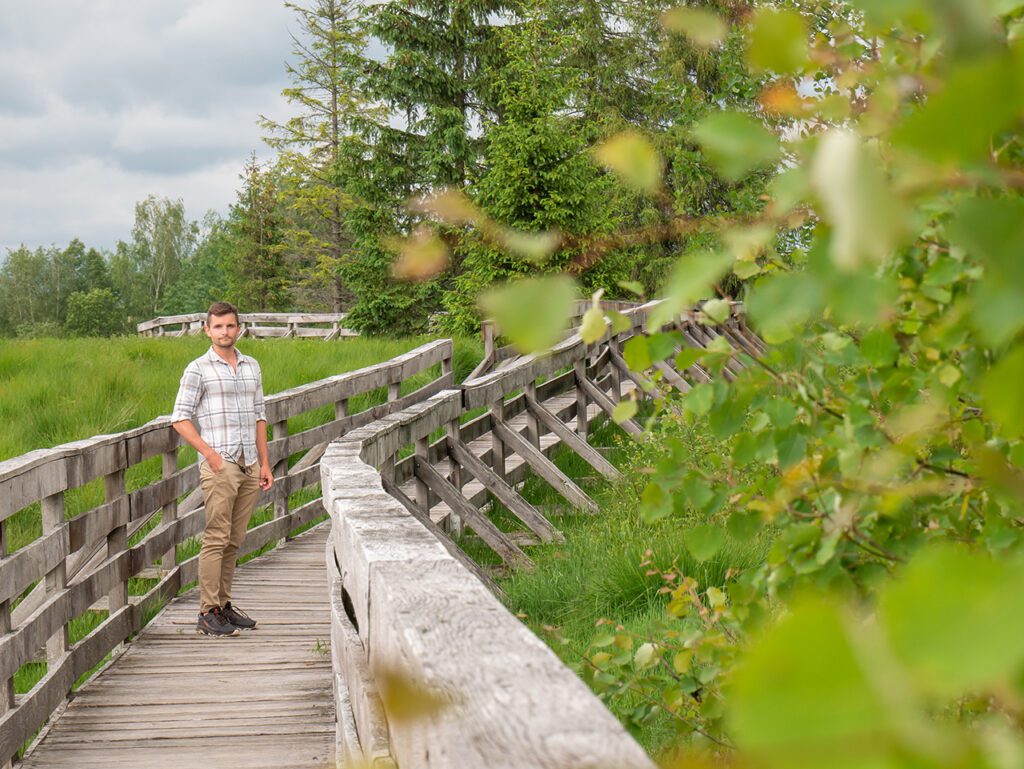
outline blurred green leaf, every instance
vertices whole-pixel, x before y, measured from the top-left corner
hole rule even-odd
[[[641,494],[640,503],[640,515],[647,523],[653,523],[666,517],[672,513],[672,497],[664,491],[661,486],[652,482],[647,484]]]
[[[637,402],[629,397],[616,403],[611,416],[613,421],[617,424],[621,424],[633,418],[637,412]]]
[[[761,518],[758,513],[751,511],[736,511],[731,514],[727,523],[727,531],[734,538],[742,542],[748,541],[754,537],[761,528],[762,524]]]
[[[728,25],[719,15],[703,9],[683,6],[671,9],[663,15],[663,25],[670,31],[685,35],[691,42],[700,47],[707,48],[713,47],[723,41],[728,33]]]
[[[876,329],[865,334],[861,340],[861,353],[870,364],[877,368],[892,366],[896,362],[900,349],[892,334],[882,329]]]
[[[702,358],[705,353],[702,349],[686,347],[678,352],[674,359],[675,366],[679,371],[683,371],[696,363]]]
[[[946,81],[941,91],[929,95],[921,107],[912,113],[893,134],[894,144],[940,163],[968,163],[984,159],[990,153],[993,136],[1011,124],[1021,111],[1021,104],[1014,97],[1016,73],[1009,56],[1005,54],[959,66]]]
[[[683,533],[684,543],[691,554],[697,561],[703,562],[714,556],[724,544],[726,539],[726,531],[719,526],[708,524],[703,524],[687,530]]]
[[[570,278],[563,276],[551,276],[541,278],[521,280],[504,286],[485,295],[481,302],[486,313],[496,321],[503,335],[508,337],[521,352],[530,353],[546,350],[559,340],[571,314],[573,301],[576,297],[576,285]]]
[[[776,162],[781,154],[778,139],[756,119],[748,115],[732,111],[717,111],[703,119],[693,130],[694,137],[718,172],[728,180],[737,181],[755,169],[766,167]]]
[[[822,138],[813,161],[812,172],[813,183],[822,206],[822,213],[832,228],[831,255],[837,266],[846,270],[852,270],[866,263],[878,262],[891,253],[899,243],[907,222],[902,204],[892,192],[877,159],[866,147],[862,139],[850,131],[835,128]]]
[[[893,716],[874,688],[864,666],[871,664],[853,645],[839,607],[821,600],[798,605],[752,647],[736,671],[732,695],[732,725],[737,741],[771,766],[808,768],[845,766],[882,767],[893,765],[879,760],[886,749]]]
[[[725,322],[730,316],[730,305],[729,300],[718,298],[706,301],[701,307],[701,312],[705,319],[712,324],[720,324]]]
[[[1008,680],[1019,672],[1024,659],[1024,572],[1020,565],[997,562],[987,555],[951,545],[938,545],[917,554],[896,581],[883,590],[879,606],[885,629],[899,659],[934,691],[954,696]]]
[[[748,39],[747,61],[754,71],[770,71],[782,74],[794,74],[800,72],[807,66],[809,59],[809,32],[801,15],[793,10],[777,10],[762,6],[754,12]]]
[[[534,263],[542,263],[557,249],[561,241],[561,236],[556,232],[549,231],[543,232],[529,232],[512,229],[503,229],[499,236],[502,243],[508,250]]]
[[[649,139],[635,131],[625,131],[610,138],[595,149],[595,155],[599,163],[613,172],[629,185],[641,191],[649,193],[657,192],[660,187],[662,162],[660,156]]]
[[[623,347],[623,358],[631,370],[638,372],[644,371],[652,365],[651,355],[649,350],[647,338],[641,335],[635,335],[626,341]]]
[[[991,420],[1000,425],[1002,434],[1008,438],[1018,438],[1024,435],[1024,347],[1017,347],[985,374],[981,388],[981,394],[986,413]]]
[[[1020,258],[1024,250],[1024,200],[1017,198],[972,198],[965,199],[957,208],[953,219],[948,226],[950,240],[984,265],[985,271],[973,294],[973,318],[984,339],[994,346],[1004,345],[1024,327],[1024,259]]]
[[[691,256],[684,256],[676,262],[666,284],[664,299],[650,311],[647,321],[647,330],[651,332],[658,331],[664,325],[683,312],[690,309],[697,300],[707,297],[712,291],[712,286],[728,272],[732,261],[731,256],[714,253],[705,253]]]
[[[822,290],[812,274],[802,272],[774,275],[760,279],[750,290],[744,304],[752,324],[768,343],[779,343],[791,339],[797,328],[821,311],[824,300]]]
[[[598,341],[605,335],[606,329],[604,314],[599,304],[596,303],[587,310],[582,319],[579,331],[581,337],[585,343],[590,344]]]

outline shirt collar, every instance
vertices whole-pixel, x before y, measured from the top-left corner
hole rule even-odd
[[[230,365],[223,358],[216,353],[214,348],[212,345],[207,352],[206,357],[213,362],[218,362],[225,365]],[[247,360],[241,351],[236,348],[237,364],[240,365]]]

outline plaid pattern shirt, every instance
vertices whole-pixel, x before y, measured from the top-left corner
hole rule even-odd
[[[258,461],[255,439],[257,421],[266,421],[261,370],[256,360],[237,351],[236,371],[211,348],[206,353],[188,364],[183,374],[171,417],[172,422],[196,419],[201,437],[212,449],[229,460],[237,463],[244,456],[246,465]]]

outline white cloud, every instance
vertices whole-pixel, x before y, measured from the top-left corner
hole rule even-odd
[[[284,63],[290,56],[293,16],[280,0],[35,0],[31,3],[0,3],[0,246],[65,244],[77,236],[88,245],[107,248],[129,237],[136,202],[151,194],[184,200],[189,216],[199,219],[210,207],[223,213],[233,201],[242,165],[253,150],[268,157],[256,119],[262,113],[281,120],[290,112],[280,92],[287,84]]]

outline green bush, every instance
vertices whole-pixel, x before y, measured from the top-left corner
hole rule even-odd
[[[64,327],[71,334],[78,336],[91,336],[108,337],[123,333],[126,329],[124,309],[112,291],[105,288],[98,288],[85,292],[78,292],[71,294],[68,300],[67,320]]]

